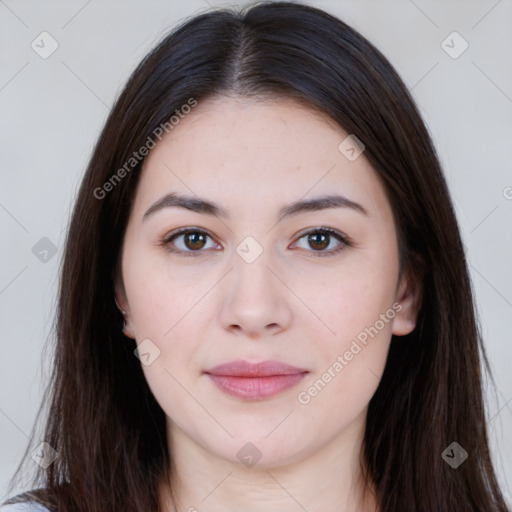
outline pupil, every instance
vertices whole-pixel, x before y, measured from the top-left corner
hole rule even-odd
[[[329,235],[321,234],[312,234],[314,235],[310,235],[309,242],[318,247],[315,248],[319,249],[323,249],[327,247],[328,245],[328,239]]]

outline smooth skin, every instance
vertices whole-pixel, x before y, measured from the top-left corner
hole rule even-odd
[[[351,162],[337,147],[349,135],[327,116],[290,99],[252,99],[223,96],[201,101],[150,153],[144,163],[122,248],[122,281],[116,284],[116,301],[126,312],[125,334],[140,343],[148,338],[161,353],[150,365],[141,365],[150,389],[166,414],[170,452],[175,464],[176,503],[172,505],[164,483],[160,497],[164,510],[233,511],[311,511],[364,512],[377,509],[373,497],[360,506],[361,493],[359,456],[368,406],[382,375],[392,334],[401,336],[413,331],[421,301],[421,287],[405,276],[399,281],[398,241],[392,212],[383,184],[363,154]],[[305,378],[296,386],[268,399],[249,401],[227,395],[217,388],[204,371],[216,365],[238,359],[254,362],[276,360],[309,370]],[[350,347],[354,339],[391,309],[396,314],[307,404],[299,403],[298,394],[311,387]],[[173,192],[189,195],[219,204],[230,215],[224,218],[176,207],[165,207],[144,218],[144,213],[164,195]],[[339,193],[364,207],[367,214],[349,206],[304,212],[278,220],[278,210],[291,203]],[[263,252],[249,264],[236,249],[249,236],[261,246]],[[244,448],[260,460],[250,468],[237,454],[248,442],[255,446]],[[334,229],[350,240],[346,246],[334,236],[320,238],[319,227]],[[164,244],[178,228],[200,229],[208,235],[182,235]],[[250,252],[258,245],[241,245]],[[399,302],[401,311],[391,308]]]

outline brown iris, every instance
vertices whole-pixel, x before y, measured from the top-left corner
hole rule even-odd
[[[201,249],[204,245],[206,241],[206,235],[196,232],[192,232],[184,234],[184,240],[185,244],[189,249],[194,250]]]
[[[320,250],[325,248],[328,247],[329,243],[329,234],[315,233],[314,234],[310,234],[308,237],[308,242],[311,244],[312,248]]]

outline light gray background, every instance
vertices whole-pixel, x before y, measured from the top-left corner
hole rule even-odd
[[[1,358],[0,365],[0,498],[4,496],[6,484],[25,449],[49,370],[48,361],[42,358],[42,349],[52,329],[59,266],[70,209],[93,146],[116,95],[139,60],[179,20],[214,6],[230,5],[213,0],[175,1],[46,1],[0,0],[0,104],[1,108],[0,279]],[[507,498],[512,502],[512,371],[512,273],[510,269],[512,250],[512,5],[510,0],[467,0],[323,1],[310,2],[331,12],[358,29],[381,49],[412,89],[436,143],[454,199],[467,252],[482,323],[482,330],[498,387],[497,396],[489,392],[488,419],[493,455]],[[454,31],[458,31],[470,46],[457,58],[450,57],[440,44]],[[42,237],[48,237],[58,250],[55,256],[42,263],[31,250]],[[41,43],[39,35],[45,30],[58,42],[58,49],[45,60],[31,48],[32,41],[48,49],[50,42]],[[461,40],[447,40],[453,52],[462,49]]]

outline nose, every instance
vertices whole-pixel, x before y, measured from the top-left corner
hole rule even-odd
[[[292,318],[292,311],[290,305],[291,293],[283,283],[284,276],[277,277],[280,272],[267,256],[268,251],[264,251],[255,261],[249,263],[235,253],[234,258],[234,266],[223,283],[223,295],[220,319],[223,328],[235,334],[239,334],[254,339],[275,335],[289,328]]]

